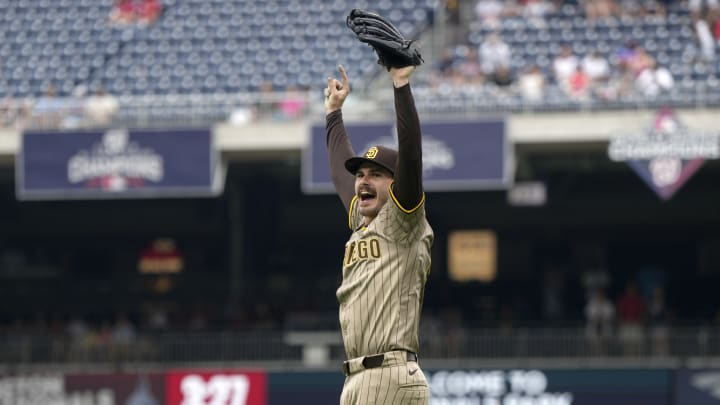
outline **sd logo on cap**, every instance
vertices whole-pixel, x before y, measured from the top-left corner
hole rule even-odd
[[[345,163],[345,167],[350,173],[355,174],[362,163],[368,162],[376,164],[390,171],[394,175],[397,160],[398,152],[394,149],[383,146],[371,146],[363,156],[355,157],[348,159]]]

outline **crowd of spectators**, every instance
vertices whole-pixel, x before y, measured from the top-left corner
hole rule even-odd
[[[669,354],[669,330],[674,320],[675,312],[666,300],[667,275],[657,267],[648,266],[639,270],[635,276],[624,281],[620,290],[612,297],[607,293],[611,286],[611,278],[608,273],[600,270],[588,274],[585,281],[585,292],[587,299],[584,307],[585,333],[591,348],[597,354],[606,354],[616,350],[627,356],[637,356],[647,352],[660,356]]]
[[[147,25],[154,23],[160,16],[162,12],[163,6],[160,0],[116,0],[108,18],[109,23],[115,25],[128,25],[132,24]]]
[[[481,292],[482,286],[462,283],[455,284],[439,279],[432,280],[426,295],[426,304],[421,323],[424,351],[430,355],[451,356],[453,350],[461,350],[473,337],[473,331],[481,329],[493,334],[510,336],[527,327],[539,330],[574,330],[573,341],[581,354],[603,356],[671,355],[672,329],[688,325],[696,327],[716,325],[719,318],[694,319],[682,316],[688,309],[678,311],[667,299],[667,291],[671,286],[669,274],[652,266],[640,268],[631,275],[611,274],[603,268],[570,273],[568,268],[549,266],[543,270],[539,280],[492,286],[489,294]],[[134,356],[149,356],[154,336],[178,333],[188,336],[203,332],[253,333],[311,330],[333,330],[337,328],[337,310],[331,285],[322,294],[305,287],[306,295],[299,294],[291,278],[276,275],[256,282],[263,286],[239,299],[229,299],[225,302],[213,301],[210,295],[201,299],[161,299],[140,301],[121,310],[88,306],[85,311],[50,312],[0,319],[0,338],[33,342],[27,336],[52,337],[54,359],[65,361],[129,360]],[[59,305],[51,311],[63,311],[63,306]]]
[[[591,100],[614,101],[629,95],[640,95],[652,100],[672,90],[676,81],[667,66],[663,65],[634,38],[628,36],[623,44],[610,52],[601,52],[595,48],[581,53],[575,52],[570,42],[558,43],[560,51],[552,55],[548,66],[528,65],[523,67],[513,63],[513,56],[525,50],[513,49],[501,35],[503,20],[510,17],[523,18],[530,24],[540,28],[547,27],[547,16],[567,6],[576,8],[588,26],[605,19],[626,19],[653,18],[662,21],[673,1],[639,0],[557,1],[543,0],[506,1],[496,0],[478,0],[475,4],[475,17],[464,30],[470,32],[491,31],[481,38],[481,43],[476,47],[465,38],[452,42],[434,66],[429,82],[430,86],[440,92],[460,88],[464,91],[471,91],[474,86],[485,86],[501,92],[520,95],[526,102],[539,103],[550,85],[556,85],[568,99],[583,103]],[[717,1],[691,1],[680,4],[689,8],[698,49],[697,59],[686,63],[705,64],[715,62],[715,50],[720,44],[720,14]]]
[[[36,99],[30,98],[16,99],[8,95],[0,101],[0,128],[10,128],[21,129],[29,127],[36,128],[58,128],[65,129],[103,127],[110,125],[117,116],[120,108],[118,98],[101,88],[99,88],[90,94],[85,86],[78,86],[70,97],[57,97],[55,87],[51,85],[46,90],[44,94]]]

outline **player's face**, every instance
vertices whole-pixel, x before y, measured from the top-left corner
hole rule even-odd
[[[361,215],[371,219],[375,218],[380,210],[389,199],[389,188],[393,178],[391,172],[378,165],[370,163],[363,163],[355,174],[355,191],[357,198],[358,210]]]

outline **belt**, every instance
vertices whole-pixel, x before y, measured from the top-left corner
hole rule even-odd
[[[389,352],[350,359],[342,363],[342,371],[346,376],[365,369],[370,369],[380,367],[384,365],[389,366],[397,364],[402,364],[408,362],[418,362],[418,357],[416,353],[407,351],[392,351]]]

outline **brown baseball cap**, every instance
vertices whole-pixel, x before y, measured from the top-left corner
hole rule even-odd
[[[394,175],[397,162],[398,152],[391,148],[379,145],[370,147],[362,156],[355,157],[348,159],[345,163],[345,167],[350,173],[355,174],[361,165],[362,164],[368,162],[376,164],[390,171]]]

